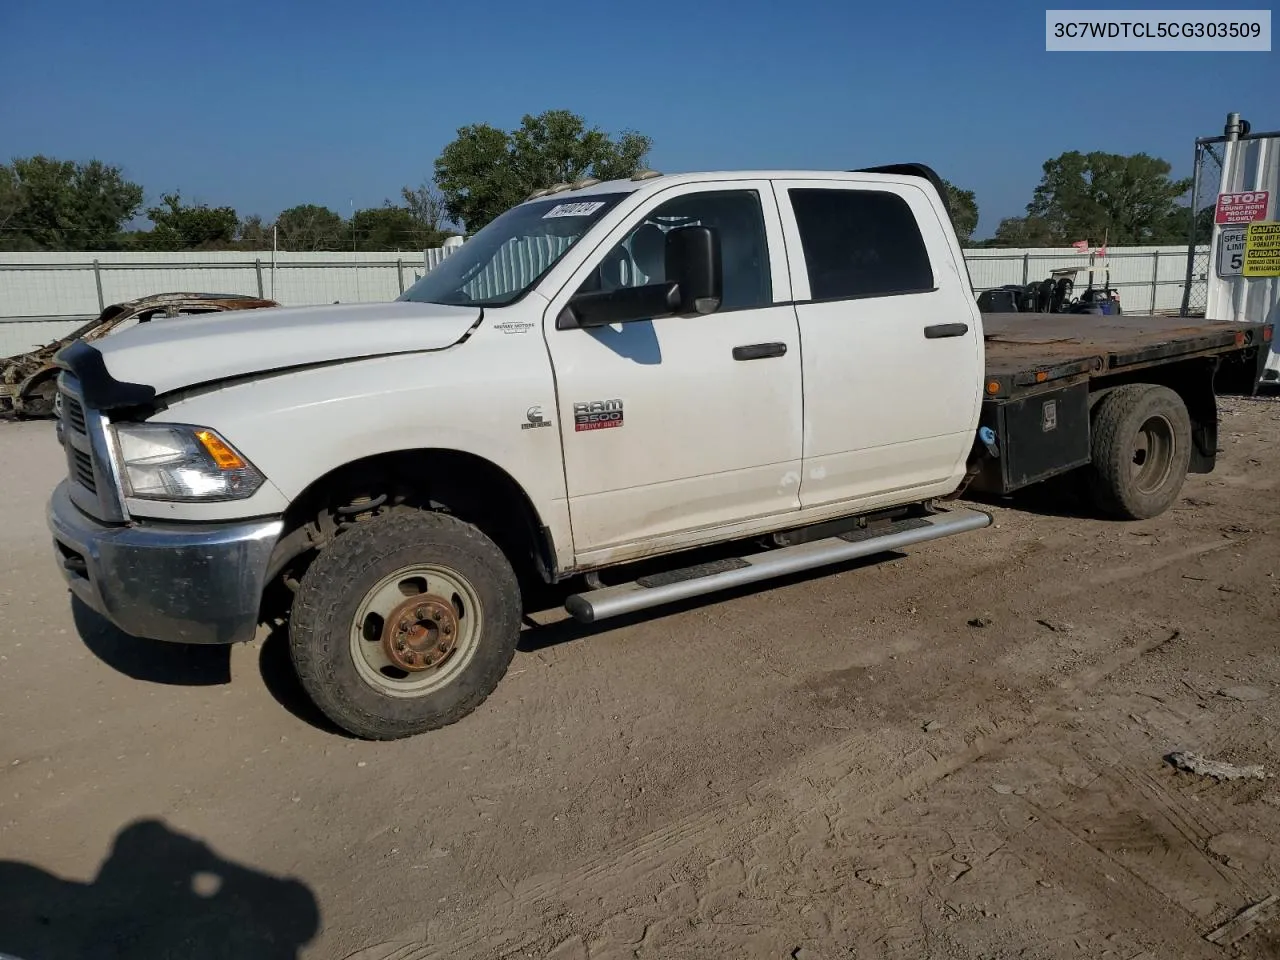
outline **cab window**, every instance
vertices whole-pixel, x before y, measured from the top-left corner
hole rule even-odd
[[[884,191],[853,189],[800,188],[787,191],[800,235],[811,291],[811,299],[818,301],[886,296],[929,291],[934,287],[934,275],[920,229],[909,206],[900,195]]]
[[[718,229],[722,251],[724,299],[720,310],[745,309],[769,305],[772,301],[772,287],[763,213],[759,193],[753,190],[727,190],[685,194],[662,203],[644,216],[604,258],[580,288],[579,293],[595,292],[662,282],[666,280],[665,259],[665,236],[674,228],[687,226],[710,226]]]

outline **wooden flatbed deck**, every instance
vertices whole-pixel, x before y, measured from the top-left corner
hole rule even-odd
[[[983,313],[986,371],[980,425],[993,432],[999,455],[987,459],[972,484],[973,489],[1004,494],[1075,469],[1091,462],[1091,402],[1115,385],[1139,382],[1163,384],[1182,394],[1194,427],[1191,472],[1211,471],[1217,446],[1216,392],[1254,392],[1270,348],[1270,325],[1143,315],[1037,314]],[[1187,367],[1183,361],[1204,361]]]
[[[1046,384],[1092,378],[1192,357],[1228,353],[1262,343],[1266,325],[1146,315],[1124,315],[983,313],[987,383],[999,383],[999,392],[986,391],[989,399],[1008,398]]]

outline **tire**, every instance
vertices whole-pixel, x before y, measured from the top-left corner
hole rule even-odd
[[[1142,520],[1160,515],[1177,500],[1186,477],[1191,457],[1192,427],[1184,401],[1171,389],[1153,384],[1130,384],[1115,389],[1100,401],[1092,417],[1092,463],[1089,469],[1089,487],[1093,504],[1104,513],[1117,519]]]
[[[520,632],[522,611],[520,591],[512,566],[495,544],[475,527],[440,512],[393,512],[355,526],[321,551],[300,582],[292,607],[289,638],[292,662],[302,686],[319,709],[336,725],[359,738],[374,740],[400,739],[451,724],[475,710],[501,681],[513,657]],[[451,639],[455,642],[448,653],[441,652]]]

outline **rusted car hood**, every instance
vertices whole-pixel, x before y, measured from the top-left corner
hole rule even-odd
[[[391,302],[228,312],[147,323],[112,335],[94,343],[111,377],[118,381],[150,386],[156,394],[256,373],[379,355],[444,349],[456,343],[482,316],[479,308],[396,301]]]

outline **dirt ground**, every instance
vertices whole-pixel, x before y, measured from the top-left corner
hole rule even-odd
[[[491,957],[618,958],[1274,958],[1280,955],[1280,909],[1264,908],[1252,932],[1230,944],[1205,935],[1280,888],[1280,563],[1280,401],[1226,400],[1218,472],[1189,479],[1178,507],[1151,523],[1100,522],[1040,503],[994,503],[994,528],[843,568],[587,630],[548,612],[530,629],[505,681],[477,713],[444,731],[386,745],[353,741],[328,728],[303,701],[276,635],[230,650],[182,648],[124,638],[68,603],[43,523],[43,502],[64,467],[48,423],[0,423],[0,950],[27,960],[50,958],[291,957],[378,960]],[[1267,778],[1220,781],[1177,769],[1165,758],[1175,750],[1264,769]]]

